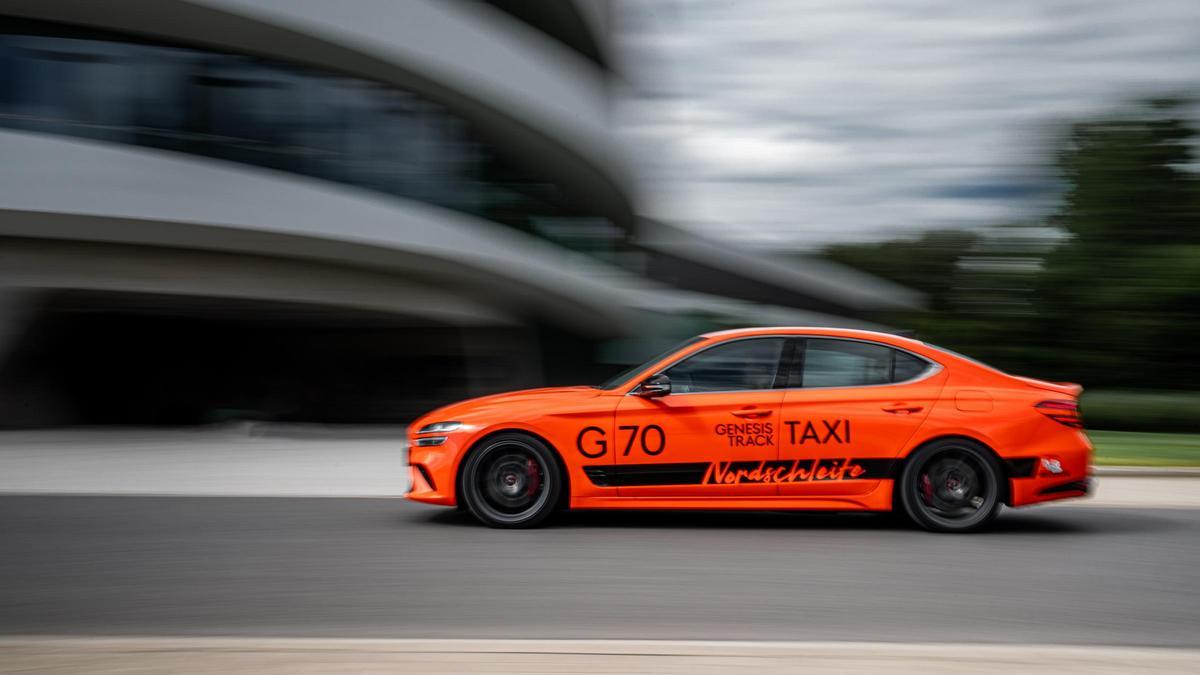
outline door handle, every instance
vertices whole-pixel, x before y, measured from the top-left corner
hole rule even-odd
[[[895,414],[912,414],[922,411],[924,406],[903,404],[894,404],[881,408],[885,412]]]
[[[736,416],[746,418],[759,418],[769,416],[774,412],[770,409],[764,409],[753,408],[749,409],[735,410],[730,412]]]

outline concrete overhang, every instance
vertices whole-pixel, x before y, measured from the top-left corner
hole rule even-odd
[[[0,236],[99,242],[227,252],[312,261],[399,275],[516,317],[539,316],[596,336],[616,336],[634,330],[634,317],[624,301],[634,280],[631,275],[502,226],[445,209],[304,177],[199,157],[42,134],[0,131],[0,156],[21,159],[0,164]]]
[[[519,319],[485,303],[392,274],[313,262],[264,256],[122,244],[23,238],[0,239],[0,289],[29,292],[37,296],[44,292],[81,291],[126,295],[136,307],[135,296],[143,298],[197,298],[193,307],[211,307],[226,315],[236,306],[227,301],[251,301],[254,308],[271,302],[298,315],[312,316],[322,312],[325,317],[357,313],[363,316],[387,317],[390,322],[476,327],[519,326]]]

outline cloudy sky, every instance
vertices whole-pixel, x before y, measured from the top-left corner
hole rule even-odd
[[[1066,121],[1110,111],[1131,98],[1168,93],[1200,94],[1200,0],[1007,0],[1000,2],[945,0],[623,0],[618,41],[631,91],[618,117],[639,156],[649,213],[755,246],[806,248],[834,241],[879,238],[922,229],[978,225],[1035,217],[1054,203],[1045,154]]]

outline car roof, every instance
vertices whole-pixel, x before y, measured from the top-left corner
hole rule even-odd
[[[891,333],[857,329],[829,327],[799,326],[783,326],[779,327],[753,327],[723,330],[706,333],[700,337],[723,339],[764,335],[803,335],[853,338],[877,341],[904,347],[915,346],[924,346],[923,342]]]

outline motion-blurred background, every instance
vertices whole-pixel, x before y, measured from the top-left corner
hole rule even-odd
[[[1200,56],[1200,6],[1193,2],[1014,2],[986,8],[941,0],[914,3],[519,0],[421,2],[288,0],[0,0],[0,426],[14,429],[74,425],[191,425],[231,421],[399,424],[443,402],[493,391],[546,384],[592,382],[684,336],[722,327],[789,324],[905,330],[1018,374],[1083,382],[1089,427],[1117,431],[1200,432],[1200,187],[1195,88]],[[1103,448],[1129,462],[1196,462],[1189,437],[1111,436]]]
[[[1200,0],[0,0],[0,672],[246,672],[392,672],[727,672],[740,666],[764,671],[943,672],[1194,672],[1200,641],[1200,206]],[[1088,499],[1006,512],[990,532],[966,536],[929,535],[875,514],[571,512],[537,533],[485,529],[464,513],[408,502],[403,424],[436,406],[465,397],[540,385],[595,383],[689,335],[752,325],[838,326],[906,332],[1020,375],[1082,383],[1084,420],[1097,451],[1099,489]],[[336,640],[415,638],[407,647]],[[481,638],[522,640],[493,650]]]

